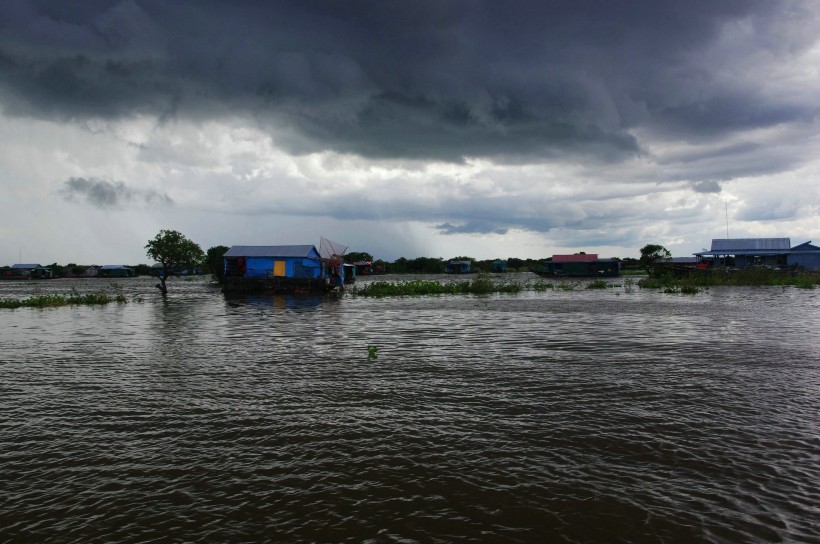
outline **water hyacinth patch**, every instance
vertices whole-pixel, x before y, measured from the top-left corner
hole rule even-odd
[[[377,297],[396,296],[442,295],[449,294],[481,294],[504,293],[516,293],[522,291],[522,286],[514,282],[495,282],[490,278],[479,275],[472,280],[443,282],[428,280],[416,280],[397,282],[377,281],[361,286],[353,286],[347,292],[355,296]]]
[[[62,295],[54,294],[33,296],[27,299],[20,300],[14,299],[4,299],[0,300],[0,308],[9,309],[14,309],[24,307],[42,308],[81,305],[103,305],[115,302],[119,304],[127,303],[126,297],[121,293],[113,296],[103,292],[81,295],[75,292],[70,295]]]

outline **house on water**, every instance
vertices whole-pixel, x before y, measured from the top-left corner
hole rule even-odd
[[[790,238],[745,238],[741,239],[713,239],[710,250],[693,254],[702,260],[708,260],[715,266],[731,266],[737,268],[746,268],[758,266],[772,268],[788,268],[810,270],[820,270],[820,248],[808,242],[792,247],[790,243]]]
[[[225,285],[223,291],[228,292],[325,292],[345,285],[345,277],[353,267],[345,267],[340,259],[345,248],[338,252],[339,247],[318,251],[314,245],[243,246],[238,245],[230,248],[223,256]]]
[[[507,271],[507,264],[505,260],[497,259],[492,262],[491,267],[492,272],[497,273],[502,273]]]
[[[136,275],[134,269],[123,265],[102,265],[97,271],[97,277],[106,278],[114,278],[133,277]]]
[[[4,279],[49,279],[53,277],[52,270],[48,268],[44,267],[39,264],[31,264],[22,263],[12,265],[10,268],[5,270],[2,277]]]
[[[472,260],[450,260],[446,265],[445,273],[450,274],[466,274],[474,272],[472,269]]]
[[[791,248],[787,256],[787,266],[799,269],[814,271],[820,270],[820,247],[814,245],[809,241]]]
[[[615,277],[619,275],[620,263],[617,259],[599,259],[598,254],[583,254],[563,255],[553,255],[551,260],[545,262],[545,269],[535,273],[542,276],[592,277]]]

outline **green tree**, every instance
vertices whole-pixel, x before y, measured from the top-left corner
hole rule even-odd
[[[206,266],[210,272],[219,283],[224,283],[224,261],[223,256],[229,249],[227,246],[219,245],[210,248],[207,250],[206,259]]]
[[[185,269],[192,270],[201,264],[204,259],[204,253],[199,245],[189,240],[183,235],[177,231],[171,230],[161,230],[154,239],[149,241],[145,247],[147,256],[161,265],[158,275],[160,282],[157,286],[163,294],[167,293],[166,281],[171,276],[178,275]]]
[[[659,262],[672,256],[671,253],[663,246],[655,244],[648,244],[640,249],[641,256],[639,260],[640,265],[651,275],[653,274],[654,266]]]
[[[134,265],[135,275],[139,276],[143,276],[150,275],[152,271],[150,266],[146,264],[137,264],[139,265]]]
[[[60,265],[56,263],[46,266],[51,270],[53,277],[61,277],[65,275],[66,267]]]

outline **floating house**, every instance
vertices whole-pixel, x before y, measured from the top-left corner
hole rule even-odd
[[[820,270],[820,249],[809,241],[791,248],[790,238],[744,238],[740,239],[713,239],[710,250],[693,254],[702,260],[709,260],[716,266],[732,266],[736,268],[762,267],[773,268],[786,268],[810,270]]]
[[[552,259],[546,262],[544,270],[536,271],[536,274],[543,276],[591,277],[615,277],[619,275],[620,263],[617,259],[599,259],[598,254],[587,254],[557,255],[552,255]]]
[[[358,261],[353,263],[356,270],[356,274],[360,276],[369,275],[380,275],[386,273],[384,266],[379,264],[375,264],[371,261]]]
[[[123,265],[102,265],[97,271],[97,277],[108,278],[114,278],[133,277],[136,275],[134,269]]]
[[[725,266],[731,263],[735,268],[747,268],[753,266],[764,266],[774,268],[786,266],[787,256],[790,249],[790,238],[745,238],[743,239],[713,239],[710,250],[694,254],[701,259],[710,259],[715,265]]]
[[[223,256],[224,266],[225,292],[325,292],[338,287],[344,287],[346,277],[350,278],[354,267],[342,266],[341,255],[347,247],[335,245],[328,241],[330,250],[324,247],[318,251],[314,245],[240,246],[233,246]]]
[[[789,267],[800,269],[815,271],[820,270],[820,247],[811,244],[811,241],[809,241],[791,248],[787,256],[787,263]]]
[[[20,264],[15,264],[4,271],[2,278],[5,279],[49,279],[53,277],[51,269],[44,267],[39,264],[28,264],[22,263]]]
[[[507,264],[505,260],[497,259],[492,262],[491,268],[492,272],[498,273],[502,273],[507,271]]]
[[[450,260],[446,265],[445,273],[450,274],[466,274],[474,272],[472,269],[472,260]]]

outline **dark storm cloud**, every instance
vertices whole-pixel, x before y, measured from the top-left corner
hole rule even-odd
[[[692,185],[693,190],[698,193],[720,193],[722,189],[720,183],[716,181],[712,180],[706,180],[697,182]]]
[[[441,234],[500,234],[502,235],[507,233],[509,229],[497,226],[496,224],[480,221],[473,220],[463,224],[455,225],[448,223],[441,224],[435,227]]]
[[[9,114],[65,119],[84,117],[115,118],[144,112],[166,120],[179,116],[251,115],[275,134],[276,142],[296,153],[327,149],[373,157],[435,158],[455,161],[472,156],[541,158],[572,154],[609,162],[641,152],[641,144],[628,130],[641,126],[694,137],[810,119],[818,111],[796,97],[779,100],[759,91],[764,72],[717,83],[723,71],[733,67],[750,47],[786,57],[806,46],[814,34],[776,31],[779,25],[800,20],[800,3],[771,0],[726,0],[602,2],[589,0],[500,2],[489,0],[387,2],[380,0],[337,2],[306,1],[230,2],[143,0],[65,2],[61,0],[10,0],[0,4],[0,106]],[[751,26],[749,42],[736,49],[716,45],[721,30],[732,24]]]
[[[139,190],[130,188],[122,182],[114,182],[92,178],[72,177],[64,183],[59,192],[68,201],[82,200],[100,209],[119,208],[129,204],[171,204],[172,200],[167,195],[149,190]]]

